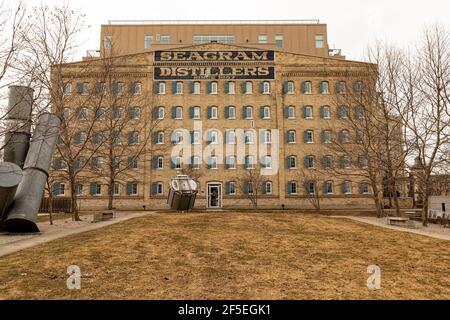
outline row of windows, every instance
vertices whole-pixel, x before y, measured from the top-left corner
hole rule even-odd
[[[111,165],[113,169],[118,169],[125,166],[126,169],[137,169],[139,160],[137,156],[128,156],[125,160],[117,156],[112,158]],[[98,170],[103,169],[104,161],[103,157],[99,156],[92,156],[89,161],[90,169],[94,170]],[[65,161],[61,157],[57,157],[53,159],[53,168],[56,170],[63,170],[67,168]],[[74,161],[74,170],[80,170],[87,165],[87,161],[88,160],[81,156]]]
[[[132,107],[128,107],[126,111],[126,116],[127,114],[128,119],[135,120],[139,120],[141,116],[141,108],[136,106]],[[116,107],[111,108],[110,113],[111,119],[117,120],[123,118],[125,113],[124,107]],[[75,110],[75,118],[78,120],[87,120],[89,115],[89,109],[86,107],[80,107]],[[107,109],[102,107],[98,107],[93,110],[93,115],[96,120],[104,120],[108,113]],[[70,108],[64,108],[63,115],[65,120],[70,120],[71,112]]]
[[[91,182],[89,185],[89,195],[94,196],[101,196],[103,191],[102,184],[97,182]],[[52,194],[55,196],[64,196],[66,192],[66,187],[65,183],[56,182],[52,186]],[[125,194],[129,196],[138,196],[138,182],[127,182],[125,188]],[[237,183],[234,181],[227,181],[225,184],[225,195],[237,195]],[[304,186],[306,195],[307,194],[313,195],[318,193],[317,183],[314,181],[307,181]],[[151,188],[152,195],[164,195],[164,182],[153,182]],[[287,193],[291,195],[295,195],[300,193],[298,181],[289,181],[287,184]],[[273,185],[272,181],[265,181],[259,186],[262,194],[271,195],[273,191]],[[353,194],[353,183],[348,180],[342,182],[341,187],[342,194]],[[323,183],[323,194],[335,194],[334,182],[330,180]],[[244,187],[244,194],[255,194],[255,185],[251,182],[247,182]],[[369,194],[369,184],[364,181],[359,183],[359,194]],[[77,184],[75,187],[75,193],[79,196],[84,195],[84,184]],[[117,196],[121,195],[121,185],[118,183],[114,183],[113,191],[113,195]]]
[[[214,42],[218,43],[233,44],[235,43],[235,35],[193,35],[193,44],[201,44]],[[160,35],[158,34],[154,36],[152,35],[144,35],[144,49],[151,49],[154,41],[159,42],[162,44],[171,44],[171,39],[170,35]],[[324,48],[325,43],[324,34],[315,34],[315,47],[319,49]],[[276,34],[273,39],[275,44],[277,48],[284,48],[284,38],[283,34]],[[103,41],[103,45],[105,49],[111,49],[113,45],[113,37],[109,35],[105,35]],[[257,43],[262,44],[268,44],[268,34],[259,34]],[[247,38],[247,43],[249,40]],[[182,40],[179,40],[180,43]]]
[[[76,84],[76,94],[87,95],[91,93],[90,86],[89,82],[82,82]],[[121,82],[114,82],[111,86],[111,93],[118,95],[125,95],[125,83]],[[139,82],[131,82],[128,87],[128,93],[132,95],[138,95],[142,94],[142,84]],[[107,88],[105,82],[98,82],[94,84],[93,91],[94,95],[103,95],[107,93]],[[72,84],[73,83],[69,82],[64,84],[62,90],[65,95],[72,95]]]
[[[352,157],[344,155],[338,157],[338,166],[342,169],[350,169],[352,166]],[[321,167],[324,169],[330,169],[334,167],[334,157],[331,155],[324,155],[321,159]],[[316,160],[316,156],[312,155],[306,155],[304,158],[304,167],[308,169],[312,169],[317,167]],[[205,159],[207,168],[217,170],[219,165],[219,158],[216,156],[210,156]],[[286,169],[298,169],[298,163],[297,156],[291,155],[286,157]],[[237,161],[236,156],[227,156],[225,159],[225,168],[229,170],[237,168]],[[256,164],[255,156],[248,155],[250,156],[245,156],[243,167],[246,169],[254,169]],[[261,157],[260,161],[262,168],[268,169],[272,169],[272,158],[269,154]],[[164,169],[165,158],[162,156],[157,156],[153,158],[153,169]],[[183,161],[182,156],[172,157],[170,163],[172,169],[182,169]],[[188,164],[194,169],[200,169],[200,157],[196,156],[192,156]],[[368,161],[366,157],[362,156],[358,156],[357,161],[357,165],[361,168],[366,168],[368,165]]]
[[[187,131],[176,130],[172,132],[171,138],[171,142],[177,144],[182,144],[186,138],[188,143],[193,144],[200,144],[202,141],[201,131],[190,131],[187,136]],[[204,135],[205,141],[210,144],[220,144],[222,138],[219,131],[215,130],[208,130]],[[241,131],[242,135],[242,141],[246,144],[252,144],[256,143],[256,131],[252,129]],[[230,129],[225,131],[224,139],[224,143],[229,144],[236,144],[239,136],[237,131]],[[337,141],[343,144],[351,143],[351,139],[350,130],[344,129],[337,133]],[[260,142],[267,144],[272,143],[272,130],[260,130]],[[297,130],[287,130],[285,136],[285,141],[289,144],[297,144]],[[303,142],[309,144],[315,143],[315,139],[314,130],[305,130],[303,133]],[[158,131],[153,133],[153,144],[165,144],[165,135],[164,131]],[[328,144],[332,143],[332,131],[327,129],[321,132],[321,143]],[[362,143],[363,135],[357,131],[355,141],[357,143]]]
[[[300,92],[304,94],[312,94],[314,93],[312,81],[304,81],[300,83]],[[254,90],[254,85],[252,81],[240,82],[241,88],[241,93],[246,94],[253,94]],[[219,94],[219,83],[216,81],[206,81],[207,88],[206,89],[208,94]],[[283,92],[287,94],[296,94],[295,81],[287,81],[283,83]],[[202,83],[198,81],[189,82],[189,92],[192,94],[201,94]],[[180,81],[172,82],[172,94],[184,94],[184,82]],[[160,81],[154,83],[154,92],[158,94],[167,94],[166,86],[166,82]],[[236,94],[236,82],[232,81],[228,81],[224,83],[224,92],[227,94]],[[330,94],[330,86],[328,81],[321,81],[318,85],[318,93],[323,94]],[[271,83],[267,81],[264,81],[259,83],[259,92],[263,94],[270,94],[271,90]],[[345,81],[339,81],[335,83],[335,93],[344,94],[347,92],[347,85]],[[362,81],[355,81],[353,84],[353,90],[360,93],[362,90]]]
[[[171,108],[171,115],[172,119],[183,120],[184,112],[184,106],[175,106]],[[348,106],[337,106],[337,115],[339,119],[347,119],[351,116],[350,109]],[[235,106],[225,106],[223,111],[225,119],[236,119],[237,115],[236,108]],[[219,119],[219,107],[215,106],[208,106],[206,109],[206,115],[208,119]],[[254,119],[254,106],[242,106],[242,119]],[[266,105],[259,108],[259,117],[262,119],[271,119],[272,109],[271,107]],[[307,105],[302,107],[303,119],[314,119],[314,106]],[[201,119],[201,106],[192,106],[188,110],[190,119]],[[331,119],[332,117],[331,107],[325,105],[320,107],[320,117],[323,119]],[[286,106],[284,110],[284,114],[287,119],[296,119],[296,106]],[[154,118],[161,120],[165,118],[165,107],[161,106],[154,109]],[[355,107],[355,119],[363,119],[365,116],[365,109],[362,105]]]

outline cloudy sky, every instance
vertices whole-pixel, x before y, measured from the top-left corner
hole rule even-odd
[[[84,43],[81,51],[92,49],[98,49],[100,41],[100,25],[112,20],[177,20],[246,19],[318,19],[328,25],[329,44],[331,48],[340,48],[349,59],[359,59],[364,55],[364,51],[368,44],[378,39],[386,40],[403,46],[412,45],[419,38],[424,26],[439,22],[450,28],[450,0],[429,0],[425,1],[413,0],[323,0],[319,1],[291,0],[157,0],[73,0],[69,2],[77,9],[86,14],[87,24],[91,27],[83,36]],[[59,0],[29,0],[29,4],[49,4],[59,2]]]

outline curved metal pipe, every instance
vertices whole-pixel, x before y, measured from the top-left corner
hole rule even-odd
[[[19,166],[13,163],[5,162],[0,162],[0,229],[6,215],[5,213],[8,209],[13,201],[17,188],[22,179],[23,174]]]

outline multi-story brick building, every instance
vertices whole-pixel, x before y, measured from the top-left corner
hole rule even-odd
[[[372,65],[329,56],[325,40],[323,51],[306,50],[309,54],[261,48],[264,46],[246,46],[222,43],[208,43],[186,46],[168,44],[155,50],[130,45],[129,53],[113,58],[115,67],[110,77],[104,77],[101,72],[107,52],[103,51],[101,57],[64,65],[62,70],[66,103],[65,113],[77,115],[68,124],[78,147],[87,130],[94,132],[99,128],[105,128],[107,120],[98,115],[98,110],[108,102],[97,99],[99,92],[111,92],[114,96],[131,94],[125,101],[114,101],[111,106],[123,105],[126,114],[111,117],[129,117],[121,132],[129,138],[121,144],[134,146],[122,153],[121,157],[128,157],[126,168],[108,189],[107,173],[97,170],[101,163],[96,153],[107,147],[89,147],[88,161],[96,163],[83,167],[80,181],[73,187],[79,195],[82,209],[105,208],[108,203],[108,191],[114,190],[114,207],[121,209],[165,208],[170,179],[179,173],[188,171],[198,179],[199,187],[196,208],[244,207],[250,205],[248,194],[258,190],[258,206],[269,208],[312,208],[311,193],[319,193],[322,208],[367,208],[373,205],[370,184],[364,176],[355,174],[364,165],[358,154],[345,154],[332,147],[337,138],[344,143],[354,143],[354,132],[349,132],[343,120],[348,112],[358,114],[358,106],[340,106],[338,97],[359,90]],[[63,168],[57,152],[54,157],[56,165],[52,174],[55,194],[67,196],[71,192],[61,172]],[[262,175],[257,187],[250,183],[240,189],[241,183],[255,166]],[[301,39],[313,39],[318,31],[312,27],[309,35],[303,35]],[[113,131],[104,130],[107,141],[113,141]],[[326,28],[319,24],[320,33],[326,40]],[[96,123],[82,120],[90,116],[97,119]],[[127,45],[122,41],[120,51],[127,51]],[[295,33],[285,39],[287,47]],[[140,155],[129,160],[138,149]],[[148,32],[127,30],[142,35]],[[86,143],[95,146],[95,140]],[[164,28],[160,26],[159,32],[163,34]],[[104,26],[102,34],[107,34]]]

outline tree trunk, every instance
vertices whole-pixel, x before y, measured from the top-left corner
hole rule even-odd
[[[70,182],[71,186],[71,204],[72,220],[75,221],[81,221],[79,214],[77,202],[78,198],[77,199],[76,191],[75,180],[73,179],[72,178]]]
[[[422,218],[422,223],[424,227],[427,227],[428,225],[428,203],[429,197],[428,199],[428,194],[426,191],[424,194],[423,201]]]
[[[110,179],[109,185],[108,188],[108,210],[112,210],[113,209],[114,193],[114,185],[115,181],[114,179]]]

